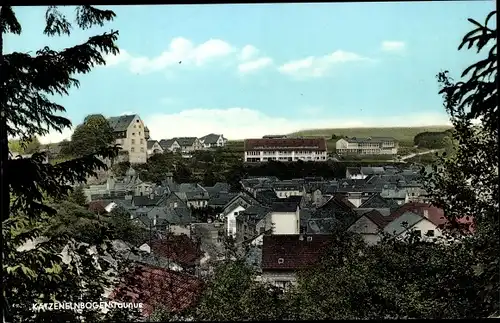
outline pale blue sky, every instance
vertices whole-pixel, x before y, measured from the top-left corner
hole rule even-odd
[[[472,51],[456,51],[461,39],[472,26],[466,21],[469,17],[482,21],[494,7],[494,1],[443,1],[437,2],[295,4],[150,6],[113,6],[117,19],[104,27],[83,32],[77,31],[71,37],[49,38],[42,35],[45,7],[17,7],[16,12],[24,30],[22,36],[8,36],[5,41],[5,51],[34,51],[46,45],[57,49],[81,42],[91,35],[112,29],[120,31],[119,45],[122,51],[119,57],[109,58],[109,66],[97,68],[89,74],[79,77],[82,87],[72,90],[69,97],[57,100],[67,108],[67,115],[76,126],[89,113],[102,113],[108,116],[131,112],[140,114],[150,128],[154,139],[189,135],[200,136],[210,132],[224,133],[230,139],[261,136],[270,133],[285,133],[299,129],[325,127],[420,125],[443,124],[447,121],[435,76],[443,68],[457,75],[478,56]],[[72,14],[73,7],[65,10]],[[53,136],[49,140],[61,139]]]

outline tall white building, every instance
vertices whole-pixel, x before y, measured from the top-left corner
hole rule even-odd
[[[261,139],[246,139],[244,142],[244,158],[245,162],[264,162],[273,160],[276,161],[296,161],[300,160],[307,161],[326,161],[327,157],[327,149],[326,140],[323,138],[265,138]]]
[[[113,129],[116,139],[116,144],[119,144],[123,150],[128,152],[130,163],[147,163],[147,139],[149,139],[149,130],[145,127],[144,123],[138,115],[125,115],[118,117],[112,117],[107,120]]]

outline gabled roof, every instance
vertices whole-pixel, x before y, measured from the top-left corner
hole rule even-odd
[[[281,213],[287,213],[296,212],[297,210],[298,205],[299,204],[291,202],[293,203],[287,202],[289,203],[283,202],[275,202],[271,204],[271,210],[272,212]]]
[[[210,134],[209,134],[200,138],[200,142],[201,141],[205,144],[213,144],[217,143],[217,141],[222,135],[212,133]]]
[[[159,196],[155,196],[152,200],[149,196],[134,196],[133,199],[133,203],[136,207],[147,206],[156,206],[161,199],[163,197]]]
[[[176,139],[163,139],[159,141],[160,146],[164,149],[169,149],[174,144],[175,140]]]
[[[148,140],[147,143],[147,149],[152,149],[156,142],[157,143],[159,144],[160,143],[156,140]]]
[[[267,235],[263,237],[262,256],[262,270],[295,270],[307,267],[319,261],[321,256],[324,254],[328,247],[332,242],[332,235],[324,235],[319,234],[315,235]]]
[[[146,316],[150,315],[157,305],[161,305],[165,306],[171,311],[177,313],[194,305],[200,297],[204,283],[196,277],[187,274],[149,265],[138,265],[124,275],[122,282],[112,293],[109,297],[113,300],[139,303],[143,304],[142,313]]]
[[[173,140],[177,141],[178,144],[183,147],[190,146],[194,145],[194,144],[197,139],[196,137],[175,137],[177,138],[173,138]]]
[[[375,224],[378,228],[383,229],[389,223],[394,219],[391,217],[384,217],[379,211],[375,210],[372,210],[365,213],[361,217],[365,217]]]
[[[396,202],[392,200],[388,199],[384,199],[379,193],[375,193],[377,194],[374,194],[359,206],[359,208],[369,208],[373,209],[380,208],[393,208],[397,206],[398,206]]]
[[[121,132],[126,131],[131,122],[136,118],[136,115],[122,115],[124,116],[114,117],[109,117],[108,122],[113,129],[114,132]]]

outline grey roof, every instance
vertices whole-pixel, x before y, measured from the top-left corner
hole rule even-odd
[[[163,139],[159,141],[160,146],[164,149],[168,149],[172,146],[175,141],[174,139]]]
[[[297,210],[297,204],[295,203],[275,202],[273,204],[272,202],[271,208],[272,212],[296,212]]]
[[[380,174],[384,174],[385,173],[385,169],[382,167],[361,167],[361,173],[364,175]]]
[[[297,181],[278,181],[280,182],[276,182],[272,183],[272,187],[277,191],[289,191],[302,190],[302,186],[301,184],[296,182]]]
[[[346,170],[348,172],[352,175],[360,175],[361,173],[361,168],[359,167],[347,167]]]
[[[158,204],[162,197],[160,196],[156,196],[152,199],[151,200],[150,196],[134,196],[133,199],[133,204],[138,207],[143,206],[154,206]]]
[[[124,116],[114,117],[109,117],[108,122],[115,132],[121,132],[126,131],[131,122],[133,121],[136,116],[137,115],[122,115]]]
[[[175,137],[177,138],[173,138],[173,140],[177,141],[178,144],[183,147],[188,146],[192,146],[195,142],[197,138],[195,137]]]
[[[224,206],[228,203],[236,196],[237,196],[237,193],[233,193],[219,192],[221,193],[211,194],[210,195],[208,203],[208,204],[212,206]]]
[[[158,142],[157,140],[148,140],[147,143],[147,149],[152,149],[155,143],[159,143]]]
[[[178,185],[179,186],[175,189],[179,192],[202,192],[204,191],[198,184],[194,183],[182,183]]]
[[[210,195],[216,195],[222,192],[227,192],[230,190],[230,186],[228,183],[218,182],[213,186],[209,186],[203,187]]]
[[[215,144],[221,135],[216,134],[212,133],[200,138],[200,140],[204,142],[206,144]]]
[[[381,196],[386,199],[402,199],[406,198],[407,192],[405,189],[385,189],[381,191]]]
[[[351,138],[345,139],[346,141],[354,143],[372,142],[375,143],[381,143],[385,141],[396,141],[395,138],[391,137],[372,137],[364,138],[355,137]]]

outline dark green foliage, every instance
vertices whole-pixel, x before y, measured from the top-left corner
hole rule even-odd
[[[131,166],[130,162],[126,161],[124,162],[115,163],[114,165],[113,165],[111,170],[114,176],[121,177],[125,176],[126,172]]]
[[[106,222],[110,224],[112,230],[115,238],[130,243],[134,246],[138,246],[144,243],[148,239],[150,232],[147,230],[140,227],[132,222],[130,217],[130,213],[126,210],[120,207],[114,208],[106,218]]]
[[[476,296],[482,301],[480,310],[486,310],[491,314],[498,314],[499,310],[500,277],[499,276],[498,251],[500,247],[498,208],[499,193],[498,186],[498,118],[497,65],[497,29],[487,26],[496,15],[496,10],[488,15],[484,25],[472,19],[468,19],[476,28],[465,36],[459,49],[476,47],[478,51],[484,58],[466,69],[462,74],[463,81],[455,82],[450,78],[448,72],[439,73],[438,80],[442,87],[441,93],[444,98],[444,104],[447,111],[451,116],[455,131],[453,136],[458,146],[453,156],[443,155],[434,167],[441,166],[441,170],[432,174],[427,174],[427,186],[433,201],[444,209],[446,217],[451,221],[464,216],[474,216],[477,233],[472,241],[470,253],[474,256],[479,289]],[[476,125],[471,121],[481,118],[481,123]]]
[[[86,177],[96,175],[96,169],[107,168],[102,159],[114,159],[118,150],[113,147],[100,147],[90,154],[52,165],[45,163],[44,153],[35,153],[31,158],[8,160],[8,136],[18,137],[22,142],[28,142],[33,138],[48,134],[50,130],[61,131],[72,123],[66,118],[59,115],[65,111],[64,107],[50,100],[53,95],[68,95],[69,89],[80,86],[76,76],[90,72],[94,66],[105,64],[103,54],[118,54],[118,49],[115,43],[118,35],[116,31],[91,37],[82,44],[56,51],[46,47],[33,54],[16,52],[5,54],[3,50],[3,35],[7,33],[21,34],[21,27],[11,6],[1,6],[0,11],[0,74],[2,78],[0,85],[0,105],[2,113],[0,117],[1,205],[2,226],[3,274],[2,286],[4,299],[2,310],[9,322],[32,322],[77,321],[97,322],[111,319],[110,315],[105,315],[98,310],[84,311],[80,314],[72,311],[52,311],[33,313],[30,306],[37,302],[51,303],[56,300],[71,302],[104,301],[103,296],[105,289],[111,286],[112,278],[122,271],[127,264],[111,248],[109,241],[112,236],[107,227],[98,225],[82,207],[71,204],[49,204],[48,201],[60,201],[65,198],[74,184],[86,182]],[[90,6],[77,6],[75,23],[79,28],[87,29],[94,25],[101,26],[115,17],[112,11],[96,9]],[[70,34],[72,24],[54,7],[48,7],[44,32],[48,36]],[[34,249],[19,249],[26,241],[41,240]],[[81,242],[86,241],[97,249],[95,257],[88,253],[88,246]],[[71,257],[64,263],[59,255],[65,249]],[[110,263],[101,258],[106,254],[116,261]],[[130,315],[121,309],[122,314]]]
[[[445,148],[447,143],[447,139],[449,140],[452,135],[451,131],[448,130],[443,132],[425,132],[417,134],[414,139],[414,144],[420,148],[436,149]]]
[[[166,179],[167,173],[173,173],[175,166],[179,163],[183,162],[182,157],[174,153],[170,152],[165,152],[161,154],[155,154],[148,159],[147,164],[140,165],[134,166],[138,172],[141,179],[145,181],[149,181],[154,183],[158,183]]]
[[[87,198],[84,192],[83,186],[81,185],[77,185],[72,191],[69,195],[67,200],[77,205],[84,207],[87,205]]]
[[[71,153],[75,156],[82,156],[93,153],[97,150],[108,147],[114,143],[114,137],[113,130],[104,116],[100,115],[90,115],[85,118],[83,123],[77,126],[73,133],[71,138],[70,149]]]

